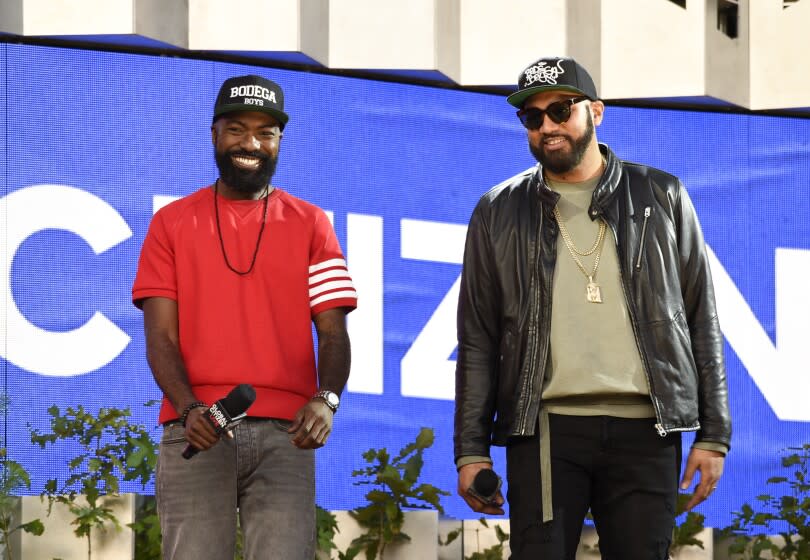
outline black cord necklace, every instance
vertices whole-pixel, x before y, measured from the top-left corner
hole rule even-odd
[[[268,205],[269,195],[268,188],[265,189],[263,214],[262,223],[258,235],[250,266],[246,271],[240,271],[236,269],[230,264],[224,245],[223,237],[221,231],[218,207],[218,188],[219,178],[217,178],[214,187],[214,197],[215,215],[217,230],[223,257],[228,268],[235,273],[241,276],[249,274],[253,269],[256,261],[259,248],[266,222],[266,218]]]

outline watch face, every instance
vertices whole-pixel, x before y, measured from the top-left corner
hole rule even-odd
[[[335,410],[339,407],[340,400],[337,394],[331,391],[323,390],[318,393],[315,397],[321,398],[331,409]]]

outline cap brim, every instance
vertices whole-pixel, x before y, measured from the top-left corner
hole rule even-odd
[[[513,93],[507,97],[507,102],[519,109],[523,107],[523,105],[528,98],[538,93],[546,91],[562,91],[580,94],[592,99],[586,93],[579,89],[571,86],[559,85],[544,85],[527,88]]]
[[[215,119],[225,114],[235,112],[261,112],[269,114],[278,120],[282,128],[287,124],[289,117],[287,114],[274,108],[268,107],[256,106],[240,104],[232,104],[230,105],[224,105],[217,107],[214,113],[214,119]]]

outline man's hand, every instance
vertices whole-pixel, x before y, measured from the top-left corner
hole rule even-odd
[[[333,416],[334,414],[327,404],[320,399],[312,399],[297,412],[293,422],[287,431],[294,435],[291,439],[291,443],[301,449],[314,449],[322,447],[326,442],[332,430]]]
[[[472,463],[462,466],[458,472],[458,493],[473,511],[491,515],[501,515],[505,513],[501,506],[504,504],[504,498],[499,489],[493,504],[485,504],[478,499],[469,494],[467,491],[471,486],[476,475],[480,470],[493,468],[489,462],[481,462],[477,463]]]
[[[207,408],[201,407],[196,407],[189,412],[186,419],[185,436],[187,442],[200,451],[204,451],[214,446],[220,438],[211,422],[206,416]]]
[[[716,488],[723,471],[725,457],[722,453],[693,447],[690,451],[680,488],[685,491],[692,483],[695,472],[700,471],[700,480],[694,491],[693,496],[687,504],[685,509],[690,510],[707,499]]]

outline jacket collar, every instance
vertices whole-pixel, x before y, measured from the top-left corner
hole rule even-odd
[[[599,148],[606,162],[605,169],[601,178],[594,191],[591,204],[589,210],[589,214],[592,220],[604,213],[606,206],[609,201],[615,194],[619,185],[622,173],[622,163],[613,152],[606,144],[599,144]]]
[[[607,145],[600,143],[599,149],[606,162],[605,169],[594,191],[591,204],[589,208],[589,215],[593,221],[603,213],[608,201],[612,198],[618,187],[621,178],[622,170],[621,162]],[[542,164],[538,163],[531,178],[533,185],[536,189],[541,202],[549,208],[554,208],[559,198],[559,194],[549,188],[544,178]]]

